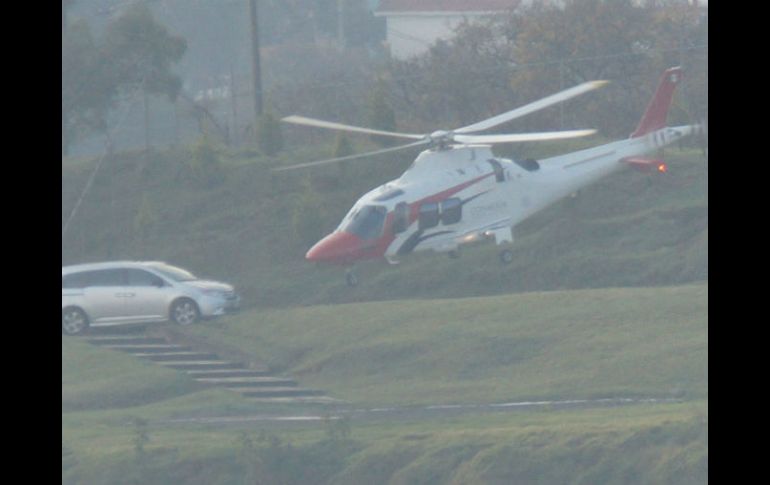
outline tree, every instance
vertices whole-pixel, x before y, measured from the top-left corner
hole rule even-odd
[[[171,71],[172,65],[180,60],[186,50],[186,41],[181,37],[170,34],[164,26],[156,22],[149,8],[143,3],[135,3],[106,28],[104,45],[102,51],[103,58],[110,61],[112,74],[119,79],[118,83],[123,90],[139,88],[149,94],[165,95],[174,101],[181,88],[181,79]]]
[[[323,236],[324,226],[324,214],[322,201],[313,188],[310,178],[306,178],[303,182],[303,189],[301,194],[296,200],[292,218],[292,225],[295,235],[302,244],[308,248],[319,239]]]
[[[66,154],[68,146],[79,137],[89,132],[103,130],[106,125],[106,115],[113,103],[116,89],[108,68],[100,59],[99,49],[86,21],[77,21],[68,27],[62,38],[62,155]]]
[[[336,135],[335,141],[335,145],[333,154],[333,158],[339,158],[351,155],[353,154],[353,149],[351,144],[347,136],[344,133],[340,132]]]
[[[410,60],[392,62],[390,70],[397,111],[401,116],[419,119],[430,129],[463,126],[590,80],[607,79],[613,82],[599,94],[589,94],[518,120],[509,127],[501,126],[500,130],[531,131],[593,127],[610,136],[627,135],[641,115],[664,68],[679,64],[685,66],[687,85],[696,87],[687,96],[689,106],[707,106],[706,51],[695,47],[707,45],[707,20],[703,12],[686,5],[641,5],[633,0],[565,0],[561,2],[531,2],[520,6],[508,14],[460,25],[451,39],[437,42],[423,55]]]
[[[85,21],[79,21],[63,30],[62,39],[62,153],[66,154],[68,146],[79,137],[87,133],[106,129],[108,112],[115,107],[121,95],[140,89],[147,95],[164,95],[174,100],[181,89],[181,80],[172,70],[172,65],[180,60],[186,49],[186,42],[183,38],[170,34],[165,27],[155,21],[148,7],[143,4],[134,4],[108,26],[101,40],[94,39]]]
[[[258,121],[257,128],[257,143],[263,153],[268,156],[274,156],[283,149],[283,141],[280,123],[270,111],[266,111]]]
[[[378,81],[376,88],[373,90],[368,101],[368,126],[371,128],[386,131],[396,131],[396,125],[395,112],[388,102],[385,95],[385,86],[382,81]],[[394,143],[394,138],[385,136],[376,135],[372,135],[372,140],[383,146],[392,146]]]

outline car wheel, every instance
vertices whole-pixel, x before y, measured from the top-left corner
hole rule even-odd
[[[189,325],[198,321],[200,317],[200,312],[195,302],[189,299],[180,299],[173,303],[170,310],[170,318],[176,323],[180,325]]]
[[[510,264],[513,260],[513,253],[510,249],[506,249],[502,251],[501,251],[499,255],[500,261],[504,264]]]
[[[71,307],[73,308],[68,308],[62,311],[62,332],[67,335],[78,335],[83,333],[88,329],[89,323],[88,318],[84,312],[78,308]]]

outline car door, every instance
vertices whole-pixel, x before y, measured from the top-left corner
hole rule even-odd
[[[84,276],[85,280],[83,289],[84,305],[92,323],[96,324],[103,323],[117,323],[126,320],[125,309],[126,288],[124,269],[104,269],[89,271]]]
[[[169,295],[169,285],[160,277],[146,270],[134,268],[126,268],[127,282],[126,293],[131,295],[126,297],[125,302],[127,309],[127,315],[138,320],[164,320],[168,317]]]

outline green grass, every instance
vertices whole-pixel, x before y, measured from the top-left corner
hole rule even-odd
[[[564,410],[553,408],[486,413],[468,412],[454,417],[427,415],[418,409],[396,416],[353,417],[349,422],[351,434],[340,434],[335,421],[297,425],[261,423],[230,425],[170,423],[170,419],[200,416],[330,413],[349,407],[259,406],[225,390],[190,388],[170,371],[113,351],[92,348],[76,339],[62,338],[63,378],[63,483],[149,483],[236,484],[254,476],[268,483],[302,484],[525,483],[702,483],[707,475],[707,283],[672,287],[578,290],[439,300],[410,300],[249,311],[241,315],[188,328],[213,344],[223,343],[264,358],[280,370],[290,373],[303,385],[321,388],[359,408],[459,403],[485,403],[532,399],[562,399],[631,396],[678,397],[682,402]],[[138,418],[148,421],[144,451],[137,452]]]
[[[275,368],[291,373],[306,385],[329,390],[336,397],[358,403],[387,404],[483,403],[508,400],[588,398],[615,396],[705,396],[707,392],[707,284],[698,284],[676,287],[603,289],[531,293],[489,297],[436,300],[407,300],[255,311],[225,321],[189,329],[195,334],[233,346],[262,359]]]
[[[384,423],[350,422],[350,434],[335,434],[334,422],[313,424],[287,429],[266,429],[248,425],[228,428],[196,425],[182,427],[150,422],[144,456],[136,454],[136,429],[127,418],[124,422],[94,418],[73,422],[67,415],[63,421],[63,444],[67,451],[67,470],[63,472],[63,483],[130,483],[140,474],[144,483],[187,483],[196,484],[243,483],[250,463],[259,463],[258,474],[268,483],[304,484],[309,483],[359,484],[472,483],[476,484],[515,483],[704,483],[707,471],[707,410],[703,401],[679,404],[643,405],[602,409],[466,415],[452,418],[406,419]],[[248,439],[252,444],[251,449],[243,445]],[[83,427],[93,430],[87,436]]]
[[[196,383],[183,374],[136,358],[120,352],[95,347],[71,337],[62,337],[62,410],[100,409],[133,406],[167,399],[192,392],[197,389]]]

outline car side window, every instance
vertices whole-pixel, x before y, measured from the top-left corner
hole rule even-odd
[[[165,284],[162,279],[156,275],[140,269],[127,268],[128,286],[141,287],[161,287]]]
[[[84,288],[88,286],[87,281],[88,272],[81,272],[67,275],[62,277],[62,289],[80,289]]]
[[[86,283],[86,287],[106,287],[125,286],[124,271],[123,269],[107,269],[105,270],[96,270],[85,273]]]

